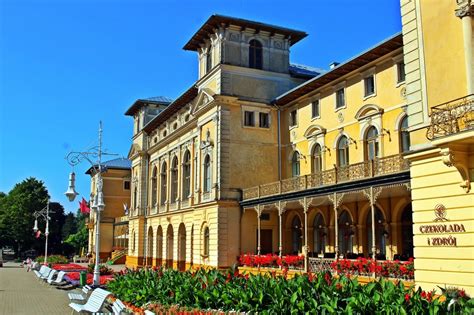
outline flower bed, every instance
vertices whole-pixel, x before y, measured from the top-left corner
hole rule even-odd
[[[87,270],[87,267],[84,267],[77,264],[72,264],[72,263],[70,264],[54,264],[53,263],[52,268],[59,271],[73,272],[71,271],[82,271]]]
[[[289,255],[280,257],[280,256],[273,254],[260,255],[246,254],[242,254],[239,258],[239,262],[241,266],[252,267],[270,267],[279,268],[302,269],[304,264],[304,256],[300,255]]]
[[[371,259],[359,258],[355,260],[339,259],[331,263],[331,268],[336,272],[340,274],[341,273],[352,275],[356,275],[369,276],[374,274],[378,277],[385,277],[403,279],[409,280],[414,278],[414,264],[412,259],[406,262],[394,261],[378,261]]]
[[[64,277],[67,281],[74,285],[75,285],[79,284],[80,274],[80,272],[69,272]],[[106,284],[113,279],[113,275],[101,275],[100,278],[100,285],[104,285]],[[87,275],[87,284],[91,285],[92,283],[93,285],[93,274],[89,273]]]
[[[328,273],[297,275],[290,279],[284,276],[277,276],[271,273],[254,275],[241,274],[235,268],[227,271],[203,270],[181,272],[171,269],[145,269],[129,270],[116,274],[114,279],[107,284],[107,288],[118,298],[123,301],[141,308],[148,307],[154,310],[170,309],[179,304],[180,313],[183,309],[191,312],[211,310],[277,314],[302,313],[374,313],[405,314],[410,313],[423,314],[448,313],[448,306],[451,302],[450,313],[469,313],[474,311],[474,299],[469,299],[463,291],[454,290],[452,295],[446,294],[435,296],[434,292],[425,292],[420,289],[405,288],[402,282],[395,284],[382,278],[362,286],[356,279],[351,279],[342,275],[337,278]]]

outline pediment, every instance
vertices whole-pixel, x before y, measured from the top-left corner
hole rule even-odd
[[[377,105],[373,104],[369,104],[360,108],[356,114],[355,117],[357,120],[362,120],[362,119],[376,115],[382,114],[383,113],[383,109]]]
[[[306,138],[310,138],[321,134],[325,134],[326,133],[326,129],[319,125],[310,125],[312,126],[308,127],[304,134],[304,135]]]
[[[214,101],[214,97],[215,93],[211,90],[207,88],[205,88],[201,90],[196,98],[191,112],[192,114],[196,113],[199,109],[204,107],[213,101]]]
[[[131,159],[136,155],[140,153],[141,149],[139,145],[135,143],[131,145],[128,155],[128,158]]]

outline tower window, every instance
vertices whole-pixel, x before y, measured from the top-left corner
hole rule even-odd
[[[267,113],[259,113],[259,127],[262,128],[269,128],[269,114]]]
[[[245,111],[244,114],[244,126],[251,126],[251,127],[255,126],[255,113],[251,111]]]
[[[258,69],[262,69],[262,44],[257,40],[251,40],[249,43],[249,67],[252,68]]]
[[[209,49],[206,55],[206,73],[209,73],[212,68],[212,58],[211,47],[209,47]]]

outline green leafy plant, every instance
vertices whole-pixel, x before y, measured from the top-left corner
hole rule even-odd
[[[130,304],[155,310],[171,309],[178,310],[220,310],[226,312],[233,310],[244,312],[266,314],[343,313],[365,314],[372,313],[403,314],[445,314],[470,313],[474,307],[474,301],[465,295],[456,303],[455,308],[448,309],[449,301],[444,295],[435,297],[434,292],[425,292],[420,289],[406,288],[402,282],[395,283],[382,278],[365,285],[359,283],[357,278],[348,278],[344,276],[334,276],[330,273],[296,275],[292,279],[271,273],[253,275],[240,273],[236,267],[225,271],[200,269],[195,271],[180,272],[172,269],[154,268],[145,268],[136,270],[127,269],[114,275],[114,279],[107,284],[107,288],[122,300]]]

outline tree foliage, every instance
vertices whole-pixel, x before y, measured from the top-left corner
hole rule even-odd
[[[39,245],[34,236],[33,228],[34,222],[33,211],[41,210],[46,206],[48,198],[48,193],[43,182],[31,177],[15,185],[13,189],[6,195],[0,198],[0,247],[11,246],[18,252],[31,248],[38,249]]]

